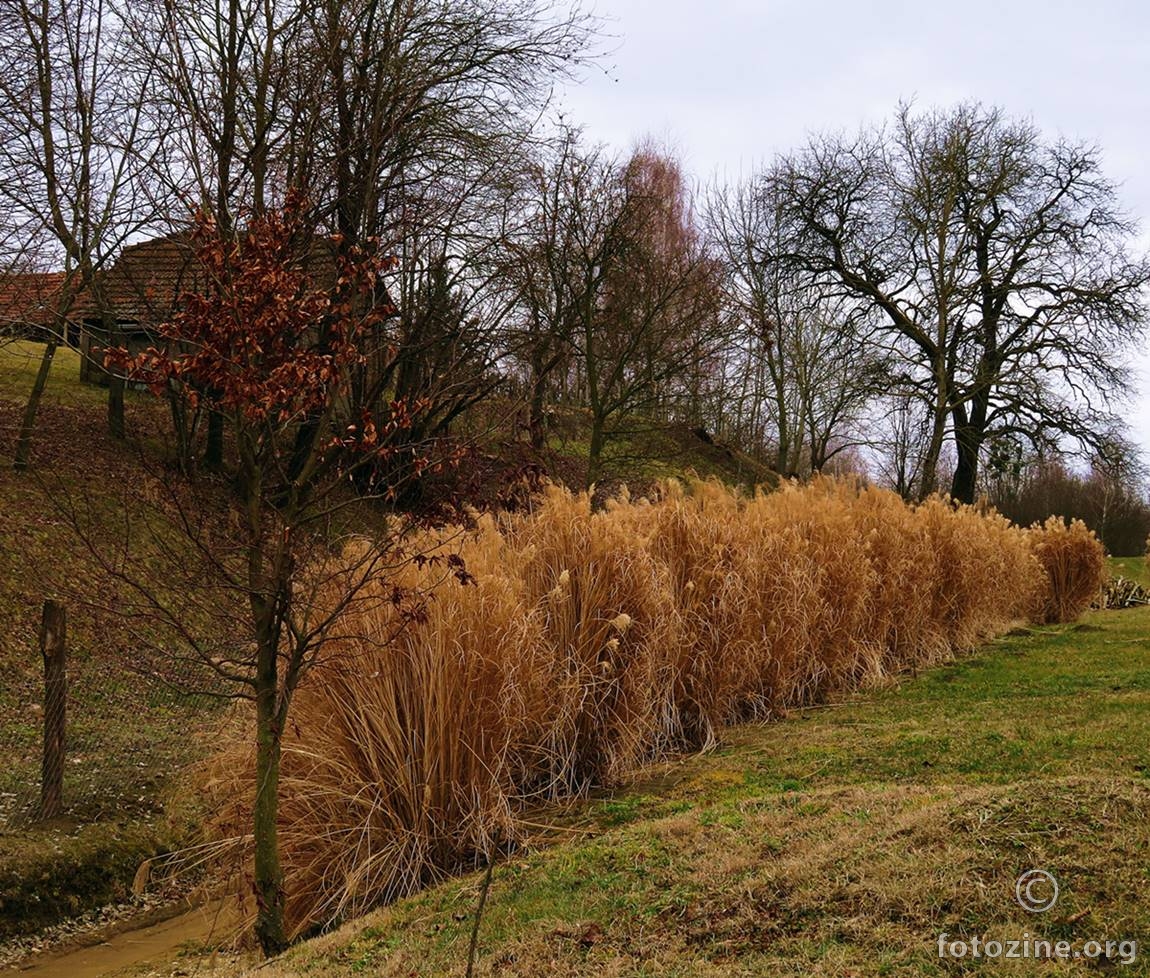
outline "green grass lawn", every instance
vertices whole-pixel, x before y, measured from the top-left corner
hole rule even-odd
[[[1119,576],[1137,581],[1150,587],[1150,572],[1145,557],[1133,557],[1110,558],[1109,563],[1112,576]]]
[[[1091,613],[1078,625],[1021,630],[952,665],[906,680],[901,686],[795,714],[779,723],[733,730],[722,750],[658,768],[630,790],[592,802],[540,834],[539,847],[499,863],[480,933],[478,975],[845,976],[985,974],[1149,973],[1150,945],[1134,964],[1122,964],[1116,945],[1109,962],[940,961],[937,940],[944,931],[950,940],[1047,938],[1068,941],[1150,939],[1150,609]],[[480,877],[439,886],[300,947],[257,973],[262,978],[463,975]],[[1056,907],[1044,914],[1029,914],[1014,901],[1015,880],[1031,868],[1053,872],[1062,890]],[[238,959],[218,974],[238,974],[250,959]]]
[[[82,407],[98,406],[106,402],[107,396],[106,388],[80,383],[80,355],[76,350],[62,346],[56,351],[42,403],[71,405]],[[42,343],[27,341],[11,341],[0,345],[0,399],[24,403],[28,397],[39,369],[45,347]]]

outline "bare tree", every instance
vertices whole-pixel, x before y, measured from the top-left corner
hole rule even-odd
[[[850,303],[833,294],[784,259],[785,237],[780,204],[768,187],[750,182],[711,190],[706,215],[709,238],[723,265],[724,300],[729,314],[724,340],[733,350],[728,373],[719,383],[739,389],[739,428],[746,417],[745,445],[768,442],[773,446],[773,466],[779,473],[794,474],[821,470],[835,455],[853,444],[851,430],[869,399],[874,395],[881,371],[870,336],[871,322]]]
[[[358,387],[369,410],[393,384],[399,384],[417,416],[409,433],[425,437],[444,430],[460,412],[496,387],[495,349],[511,305],[496,271],[498,253],[506,239],[507,186],[529,150],[533,131],[555,81],[568,76],[585,60],[595,24],[576,8],[560,10],[538,0],[418,0],[414,2],[359,0],[351,3],[317,2],[307,8],[305,32],[310,45],[300,57],[319,84],[314,134],[293,168],[305,183],[319,223],[332,229],[346,247],[378,237],[401,261],[388,283],[397,315],[381,327],[379,349],[388,351]]]
[[[689,368],[713,346],[718,327],[717,271],[695,226],[691,202],[678,163],[660,151],[643,147],[622,165],[595,150],[581,154],[566,144],[559,165],[549,172],[555,186],[546,186],[535,228],[537,236],[528,247],[537,262],[524,295],[536,341],[536,378],[569,347],[581,392],[591,416],[587,485],[599,478],[604,447],[621,422],[639,416],[668,418],[683,393],[681,383]]]
[[[88,295],[92,314],[114,341],[118,322],[99,274],[125,242],[153,223],[157,210],[148,158],[162,136],[150,123],[147,106],[154,66],[137,58],[128,43],[124,22],[109,0],[13,0],[0,7],[0,197],[27,241],[53,253],[63,265],[65,276],[58,302],[61,323],[82,290]],[[123,377],[110,376],[108,412],[112,435],[123,437]],[[18,448],[18,459],[27,464],[35,408],[42,385],[37,381]],[[51,338],[44,355],[44,379],[61,336]]]
[[[546,146],[528,164],[519,203],[508,234],[507,263],[502,273],[517,291],[518,328],[510,351],[526,364],[528,395],[528,434],[534,449],[542,449],[545,441],[545,413],[552,378],[562,365],[569,365],[573,352],[573,334],[577,318],[574,270],[586,230],[580,222],[582,191],[597,163],[598,153],[582,151],[579,130],[563,127],[554,141]]]
[[[215,214],[221,233],[228,234],[235,213],[257,213],[292,190],[307,199],[314,227],[331,232],[337,253],[379,241],[401,261],[388,280],[395,315],[378,325],[373,354],[353,386],[349,413],[384,407],[384,394],[398,385],[417,417],[405,437],[421,438],[448,425],[455,416],[493,387],[492,350],[508,306],[493,281],[493,250],[504,236],[500,214],[508,170],[519,162],[555,79],[569,76],[586,58],[595,23],[576,8],[564,11],[537,0],[368,0],[253,3],[249,0],[194,0],[186,5],[159,0],[141,7],[134,23],[137,44],[155,46],[169,93],[166,109],[179,136],[167,170]],[[306,456],[311,428],[303,428],[299,453]]]
[[[776,208],[769,195],[746,183],[711,190],[706,213],[708,233],[723,264],[724,299],[730,316],[727,342],[738,352],[731,365],[736,374],[722,379],[721,384],[736,384],[740,392],[738,427],[744,444],[756,445],[770,441],[773,445],[773,467],[780,473],[797,472],[803,432],[789,364],[790,345],[782,341],[786,325],[801,313],[789,301],[801,290],[796,277],[777,260],[780,228]]]
[[[420,197],[404,203],[410,222],[398,237],[397,263],[385,280],[394,308],[375,354],[356,371],[353,402],[370,409],[385,391],[411,407],[410,425],[394,434],[397,461],[416,447],[447,436],[455,423],[467,410],[496,390],[504,378],[500,363],[504,353],[509,316],[515,305],[516,288],[503,274],[507,266],[503,215],[508,191],[498,173],[506,162],[497,158],[490,169],[425,188]],[[420,493],[419,480],[408,479],[401,488],[406,497]]]
[[[154,125],[169,134],[149,161],[152,175],[178,207],[162,215],[170,225],[185,226],[193,208],[211,213],[218,232],[226,238],[233,233],[238,216],[260,215],[271,203],[284,201],[291,181],[282,175],[283,160],[295,145],[306,145],[315,125],[314,82],[306,93],[299,89],[306,78],[299,69],[304,7],[297,3],[238,0],[145,0],[125,8],[132,49],[138,59],[151,59],[153,87],[148,109]],[[224,418],[208,411],[202,462],[214,470],[222,465]],[[172,399],[173,418],[190,431],[199,430],[200,411]],[[199,447],[191,440],[180,447],[183,464],[190,464]],[[171,309],[158,310],[161,320]]]
[[[619,208],[605,246],[609,258],[602,267],[601,292],[584,298],[574,346],[585,370],[586,392],[591,421],[587,484],[596,481],[611,425],[639,412],[666,417],[668,388],[700,353],[713,331],[706,317],[717,314],[707,274],[711,270],[693,224],[690,199],[677,162],[652,147],[642,147],[614,174],[603,188],[608,206]]]
[[[786,159],[766,178],[783,203],[790,242],[787,255],[794,266],[874,311],[884,324],[886,350],[905,363],[897,383],[916,388],[930,406],[930,437],[922,466],[921,491],[933,492],[944,439],[952,435],[957,461],[951,490],[956,499],[973,500],[982,446],[996,433],[1014,431],[1036,441],[1070,437],[1089,444],[1110,427],[1108,399],[1125,391],[1128,381],[1116,352],[1143,334],[1149,263],[1131,254],[1133,228],[1117,208],[1114,187],[1102,174],[1097,149],[1064,141],[1044,143],[1034,127],[977,105],[962,105],[952,110],[918,114],[903,105],[891,128],[865,133],[853,140],[819,137],[802,153]]]
[[[258,215],[277,202],[282,204],[289,189],[301,187],[300,158],[309,154],[321,108],[317,103],[320,82],[305,68],[304,59],[311,56],[312,40],[306,29],[311,3],[240,0],[144,0],[127,8],[134,51],[153,52],[155,87],[152,110],[170,133],[157,162],[157,174],[186,205],[212,213],[221,235],[232,233],[238,214]],[[169,216],[184,221],[184,214]]]
[[[923,464],[928,454],[932,427],[929,405],[923,403],[916,391],[892,389],[885,392],[872,406],[872,414],[867,423],[870,433],[868,443],[874,454],[874,464],[879,482],[894,490],[905,500],[920,499],[928,494],[923,489]]]
[[[866,442],[859,429],[867,406],[884,385],[888,377],[883,360],[878,357],[869,339],[869,329],[861,328],[852,310],[840,302],[824,299],[814,301],[806,311],[800,313],[781,339],[790,347],[789,360],[798,397],[798,414],[804,429],[807,472],[819,473],[839,455]]]

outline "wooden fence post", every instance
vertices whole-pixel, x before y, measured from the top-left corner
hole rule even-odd
[[[47,599],[44,603],[40,635],[40,644],[44,666],[44,735],[41,794],[39,815],[41,819],[51,819],[61,814],[65,745],[67,682],[66,667],[66,613],[64,604]]]

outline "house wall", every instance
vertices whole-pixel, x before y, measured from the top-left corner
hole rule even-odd
[[[82,382],[104,387],[108,386],[111,377],[103,365],[104,351],[108,345],[109,332],[96,324],[84,323],[80,333],[80,378]],[[120,334],[117,338],[117,344],[126,347],[131,354],[139,353],[154,345],[156,341],[152,334],[134,324],[120,324]],[[143,390],[146,385],[139,383],[129,383],[129,388]]]

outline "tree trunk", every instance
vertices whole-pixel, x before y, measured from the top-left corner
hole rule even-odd
[[[120,440],[124,439],[126,431],[124,413],[124,399],[125,383],[122,377],[112,374],[109,379],[108,404],[108,418],[109,434],[114,438]]]
[[[969,504],[974,502],[977,483],[979,457],[986,435],[986,420],[989,410],[990,386],[985,380],[971,399],[969,414],[965,405],[957,405],[952,414],[957,463],[952,483],[951,495],[957,501]],[[990,372],[980,368],[980,377],[984,377]]]
[[[777,445],[774,466],[777,473],[786,478],[790,477],[793,473],[791,463],[791,451],[785,423],[780,419],[777,428]]]
[[[193,423],[188,416],[195,413],[190,411],[187,399],[177,384],[173,382],[168,386],[167,395],[175,442],[176,460],[182,474],[191,475],[193,467]]]
[[[53,337],[47,344],[25,410],[19,434],[14,459],[14,468],[18,471],[25,471],[30,464],[32,442],[39,406],[48,380],[51,367],[59,342]]]
[[[541,451],[545,446],[546,440],[545,419],[544,415],[546,378],[541,370],[534,372],[530,402],[528,426],[531,446],[536,451]]]
[[[921,471],[921,482],[919,490],[919,498],[924,499],[938,490],[938,466],[945,438],[947,418],[948,417],[946,405],[947,399],[946,387],[942,386],[937,396],[933,412],[933,420],[931,434]],[[945,381],[940,379],[940,385],[944,385]]]
[[[224,419],[222,414],[214,410],[209,410],[207,420],[207,429],[204,462],[206,468],[210,471],[217,471],[221,469],[223,464],[223,451]]]
[[[121,440],[125,438],[126,432],[124,410],[125,380],[118,370],[107,370],[109,384],[108,389],[107,414],[109,433],[113,439]],[[114,316],[105,313],[101,317],[108,339],[107,349],[116,348],[122,345],[120,331]]]
[[[769,362],[768,367],[771,378],[776,415],[777,446],[775,468],[780,475],[789,478],[797,474],[797,464],[795,448],[792,444],[792,430],[787,410],[785,386],[779,369]]]
[[[977,480],[978,460],[981,445],[982,435],[973,426],[969,425],[955,430],[955,441],[957,452],[957,463],[952,483],[951,494],[956,501],[968,504],[974,503]]]
[[[254,854],[254,885],[257,903],[256,935],[264,954],[269,957],[281,953],[287,946],[284,922],[285,895],[278,843],[278,789],[280,773],[281,737],[277,707],[276,649],[268,643],[260,642],[256,697],[257,731],[256,784],[253,816]]]
[[[45,684],[44,703],[44,735],[40,808],[39,818],[45,820],[57,817],[62,813],[63,779],[65,752],[67,688],[66,643],[66,608],[57,601],[44,601],[40,637],[40,645],[43,659]]]
[[[812,476],[820,474],[827,464],[830,439],[829,433],[818,434],[812,425],[808,433],[810,470]]]
[[[593,416],[590,438],[587,473],[585,482],[585,486],[588,490],[595,482],[599,476],[600,460],[605,441],[605,419],[597,414]]]

